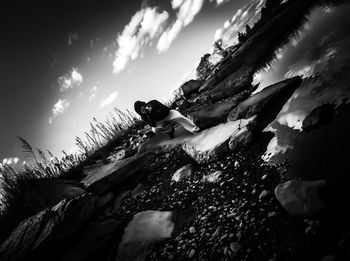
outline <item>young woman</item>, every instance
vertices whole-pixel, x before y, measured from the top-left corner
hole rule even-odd
[[[144,121],[152,127],[152,131],[156,133],[165,133],[169,135],[171,139],[174,138],[174,129],[171,124],[174,122],[180,125],[187,130],[193,133],[197,133],[200,129],[189,119],[184,116],[179,112],[171,109],[160,102],[156,100],[152,100],[147,103],[142,101],[136,101],[134,104],[134,108],[136,112],[140,115],[143,121]]]

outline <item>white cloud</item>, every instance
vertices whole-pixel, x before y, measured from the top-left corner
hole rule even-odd
[[[83,81],[83,76],[79,73],[77,68],[72,68],[72,70],[68,73],[67,74],[60,77],[59,77],[57,81],[60,87],[60,91],[63,92],[67,90],[76,86],[79,86]]]
[[[112,93],[101,102],[100,107],[100,108],[104,108],[104,107],[108,106],[114,102],[118,95],[118,92],[114,92]]]
[[[248,23],[252,27],[256,23],[260,17],[260,12],[265,3],[266,0],[251,0],[250,3],[237,10],[230,21],[226,21],[222,27],[216,30],[214,37],[215,41],[221,39],[226,43],[231,44],[237,41],[238,32],[245,32],[245,28]]]
[[[52,114],[49,119],[49,120],[50,125],[53,121],[56,116],[63,114],[68,108],[70,106],[70,102],[68,100],[64,99],[59,99],[56,104],[55,103],[52,110]]]
[[[97,86],[93,86],[90,90],[89,101],[93,100],[96,96],[96,95],[98,88]]]
[[[78,39],[79,37],[78,33],[76,32],[72,33],[69,33],[68,38],[68,44],[70,47],[73,43],[73,41]]]
[[[168,49],[175,38],[176,38],[183,28],[190,24],[194,19],[194,18],[200,11],[204,3],[204,0],[184,0],[182,1],[172,1],[172,5],[173,9],[179,9],[177,13],[177,19],[167,30],[163,32],[157,44],[157,50],[160,52],[164,52]]]
[[[12,157],[8,158],[4,158],[2,161],[2,165],[1,163],[2,166],[10,165],[14,165],[18,163],[19,162],[19,158],[17,157]]]
[[[168,12],[164,11],[160,13],[158,12],[156,7],[152,8],[151,7],[147,7],[140,10],[134,14],[130,21],[128,25],[126,25],[121,35],[118,36],[117,41],[119,47],[115,54],[115,57],[113,63],[113,72],[117,73],[125,69],[126,65],[130,60],[134,60],[143,54],[144,48],[155,38],[159,36],[163,28],[163,27],[169,16]]]

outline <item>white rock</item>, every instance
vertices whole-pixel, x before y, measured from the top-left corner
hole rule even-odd
[[[211,183],[215,183],[219,181],[222,174],[222,172],[221,171],[217,171],[208,175],[203,176],[203,181],[206,182]]]
[[[186,165],[177,170],[173,175],[171,179],[171,181],[178,182],[182,180],[187,177],[191,176],[193,172],[193,168],[191,164],[187,164],[189,165]]]

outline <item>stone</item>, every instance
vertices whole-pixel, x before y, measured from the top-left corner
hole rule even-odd
[[[228,115],[230,111],[242,101],[249,96],[249,92],[244,92],[234,96],[231,100],[217,103],[203,109],[201,109],[190,114],[189,117],[196,125],[202,129],[206,129],[217,125],[226,121]]]
[[[245,119],[249,118],[254,115],[258,115],[256,121],[257,121],[256,128],[259,130],[263,130],[270,122],[274,120],[282,108],[288,100],[292,95],[297,87],[301,84],[302,80],[300,77],[294,77],[271,85],[265,88],[261,91],[255,94],[239,104],[229,113],[228,117],[228,121],[235,121],[239,119]]]
[[[253,139],[253,134],[251,130],[247,127],[244,127],[235,134],[231,136],[230,140],[229,141],[229,148],[234,151],[240,148],[246,147]]]
[[[54,248],[58,241],[64,243],[65,238],[75,235],[85,226],[90,219],[94,211],[97,198],[87,193],[76,198],[63,200],[54,206],[46,209],[27,219],[22,221],[12,233],[6,241],[1,246],[0,251],[1,261],[31,260],[35,260],[37,254],[36,250],[41,249],[42,245],[46,247],[46,249]],[[40,253],[41,257],[44,253]],[[49,252],[45,254],[50,254]]]
[[[275,195],[277,199],[280,203],[287,211],[289,213],[296,216],[301,216],[312,215],[317,213],[325,208],[325,204],[321,201],[319,193],[321,189],[325,187],[328,183],[324,180],[308,181],[291,180],[278,185],[275,189]]]
[[[111,244],[111,241],[115,240],[115,235],[122,232],[122,222],[117,220],[112,219],[105,222],[94,224],[89,225],[82,233],[74,244],[63,250],[63,257],[59,260],[65,261],[69,261],[73,260],[77,261],[90,260],[101,260],[101,253],[108,252]]]
[[[157,211],[149,210],[138,213],[134,216],[132,220],[127,226],[124,231],[122,239],[118,247],[118,255],[117,260],[145,260],[146,256],[152,251],[154,244],[163,240],[167,238],[170,238],[174,228],[174,224],[172,221],[172,212],[168,211]]]
[[[182,180],[187,177],[191,176],[193,173],[193,168],[191,164],[187,164],[189,165],[186,165],[177,170],[173,175],[171,179],[172,182],[178,182]]]
[[[145,187],[142,183],[139,183],[131,192],[132,197],[135,197],[140,194],[144,191],[145,191],[146,188]]]
[[[195,254],[195,250],[193,249],[192,248],[188,255],[188,258],[192,258]]]
[[[203,83],[203,81],[199,80],[193,80],[193,79],[186,82],[180,87],[182,91],[184,96],[187,98],[189,98],[191,94],[197,92]]]
[[[97,168],[90,172],[81,182],[85,186],[87,190],[96,194],[100,195],[113,188],[128,179],[134,178],[135,174],[146,165],[148,161],[154,158],[155,154],[151,152],[142,154],[112,163]]]
[[[324,125],[329,124],[332,120],[335,114],[334,104],[324,104],[320,106],[311,111],[309,115],[307,115],[302,124],[302,127],[303,131],[310,131],[319,128]]]
[[[242,247],[240,243],[238,242],[231,242],[230,244],[230,248],[233,253],[237,253]]]
[[[96,207],[101,208],[105,207],[106,205],[112,201],[113,201],[114,197],[114,193],[110,191],[111,192],[108,192],[98,197],[98,199],[96,203]]]
[[[212,173],[207,175],[203,176],[203,179],[201,179],[205,182],[212,183],[216,183],[220,180],[222,173],[221,171],[216,171]]]
[[[232,137],[236,137],[237,134],[240,134],[240,130],[255,120],[255,116],[248,119],[238,120],[233,122],[229,122],[210,128],[190,137],[183,142],[182,148],[187,154],[193,158],[199,163],[209,162],[214,160],[221,156],[226,154],[229,150],[229,141]]]
[[[196,231],[194,227],[193,226],[189,228],[189,232],[192,234],[196,232],[194,231]]]
[[[263,190],[260,194],[259,196],[259,200],[263,200],[264,199],[269,195],[271,194],[271,191],[267,190]]]
[[[115,162],[126,158],[132,154],[131,150],[129,149],[121,149],[114,151],[107,159],[111,162]]]
[[[34,213],[36,213],[48,207],[51,207],[63,200],[63,199],[76,197],[85,193],[85,189],[76,181],[68,180],[53,178],[43,178],[39,179],[30,179],[22,182],[23,198],[24,202],[22,203]]]
[[[117,209],[119,207],[122,201],[130,192],[130,190],[126,190],[128,191],[125,191],[121,193],[117,196],[116,197],[114,203],[114,207],[112,208]]]

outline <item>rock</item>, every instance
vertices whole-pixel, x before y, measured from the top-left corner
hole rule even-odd
[[[97,198],[87,194],[83,195],[73,199],[66,199],[60,202],[51,208],[48,208],[29,218],[21,222],[6,241],[1,245],[0,252],[1,260],[5,261],[9,260],[13,261],[20,260],[35,260],[39,253],[35,252],[45,246],[45,251],[40,252],[40,256],[52,254],[49,249],[57,247],[58,242],[62,243],[62,248],[65,241],[65,239],[77,233],[85,226],[92,216]],[[39,258],[38,260],[43,260]]]
[[[110,162],[114,162],[124,159],[128,157],[132,154],[132,151],[129,149],[119,149],[115,151],[113,151],[115,152],[111,154],[107,159],[109,159]]]
[[[199,163],[209,162],[223,155],[229,151],[229,140],[234,137],[238,134],[240,130],[255,120],[254,116],[248,119],[239,120],[222,124],[203,131],[202,132],[192,136],[185,140],[182,147],[185,152],[193,158]]]
[[[101,208],[105,206],[112,201],[113,201],[114,197],[114,193],[110,191],[111,192],[108,192],[98,197],[98,199],[96,203],[96,207]]]
[[[271,192],[268,190],[263,190],[259,196],[259,200],[263,200],[265,198],[269,195],[270,195]]]
[[[123,192],[117,196],[114,202],[114,207],[112,208],[116,209],[118,208],[122,201],[130,192],[130,190],[128,190]]]
[[[41,179],[31,179],[22,182],[23,196],[24,202],[22,203],[34,213],[36,213],[48,207],[51,207],[58,203],[64,199],[74,198],[86,192],[77,181],[59,179],[55,178],[43,178]]]
[[[247,128],[249,127],[244,127],[235,134],[231,136],[230,140],[229,141],[229,148],[233,151],[246,146],[253,140],[253,135],[252,131]]]
[[[203,83],[203,81],[199,80],[193,80],[193,79],[186,82],[180,87],[183,92],[184,96],[187,98],[189,98],[191,94],[197,92]]]
[[[132,197],[135,197],[140,194],[144,191],[145,191],[146,188],[145,187],[142,183],[139,183],[131,192]]]
[[[99,167],[90,172],[81,182],[87,189],[87,190],[99,195],[100,195],[109,190],[128,179],[132,178],[137,172],[147,164],[147,162],[155,156],[152,152],[141,154],[124,160],[122,160]]]
[[[123,237],[118,247],[118,260],[145,260],[146,256],[151,252],[155,243],[170,237],[174,228],[174,224],[172,221],[172,212],[166,211],[156,211],[148,210],[136,214],[126,228],[125,228]]]
[[[278,185],[275,189],[275,194],[277,199],[281,204],[290,214],[298,216],[312,215],[320,211],[325,208],[324,203],[320,200],[319,193],[322,188],[326,186],[327,182],[325,180],[309,181],[303,181],[291,180]]]
[[[177,170],[173,175],[171,179],[171,181],[178,182],[182,180],[187,177],[191,176],[193,173],[193,168],[191,164],[187,164],[189,165],[186,165]]]
[[[193,226],[189,228],[189,232],[192,234],[196,232],[194,231],[196,231],[194,227]]]
[[[320,106],[311,111],[311,112],[304,120],[302,124],[302,127],[303,131],[310,131],[319,128],[324,125],[329,124],[332,120],[335,114],[335,112],[334,105],[330,104],[324,104]]]
[[[192,248],[188,255],[188,258],[192,258],[195,254],[195,250],[193,249]]]
[[[73,261],[94,260],[102,260],[101,253],[107,253],[110,249],[108,248],[112,245],[112,241],[115,240],[115,235],[121,233],[122,227],[122,222],[115,220],[109,220],[101,223],[89,225],[82,233],[74,244],[64,250],[63,256],[60,260],[64,261],[68,261],[75,260]]]
[[[190,114],[189,116],[193,121],[196,125],[202,129],[206,129],[217,125],[223,122],[225,122],[230,111],[242,101],[249,96],[249,92],[242,92],[244,93],[237,94],[234,98],[229,101],[220,102],[212,105],[208,107],[197,111]]]
[[[220,171],[215,171],[215,172],[208,175],[203,176],[203,179],[201,179],[205,182],[212,183],[217,183],[219,181],[222,174],[222,172]]]
[[[231,242],[230,244],[230,248],[233,253],[237,253],[241,248],[242,247],[240,243],[238,242]]]
[[[287,101],[292,95],[297,87],[301,84],[302,80],[300,77],[295,77],[274,84],[269,86],[265,88],[261,91],[250,97],[236,106],[228,115],[228,121],[235,121],[238,119],[246,119],[256,114],[258,115],[256,128],[259,130],[263,130],[270,122],[274,120],[280,111]]]

